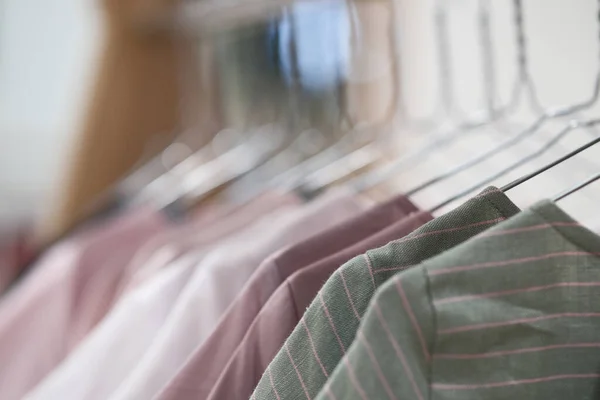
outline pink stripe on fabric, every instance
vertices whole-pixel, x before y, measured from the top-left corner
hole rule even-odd
[[[310,332],[307,324],[304,318],[302,318],[301,321],[305,329],[311,345],[313,352],[313,353],[321,368],[323,373],[324,373],[325,377],[328,377],[328,374],[324,366],[319,357],[315,346],[313,340],[312,336]]]
[[[344,355],[346,351],[342,341],[338,333],[327,306],[325,301],[323,297],[322,291],[319,291],[319,296],[325,313],[328,319],[330,325],[332,329],[340,347]]]
[[[367,253],[364,253],[364,257],[367,264],[368,270],[369,268],[369,273],[370,273],[373,285],[373,286],[376,290],[377,287],[375,282],[373,270],[371,261]]]
[[[439,390],[466,390],[485,389],[509,386],[513,386],[546,382],[550,381],[568,379],[595,379],[600,378],[600,374],[594,373],[588,374],[570,374],[556,375],[538,378],[500,382],[481,384],[432,384],[432,388]]]
[[[386,392],[390,400],[397,400],[387,380],[384,375],[380,365],[367,339],[361,330],[359,330],[358,335],[359,340],[362,342],[375,369],[376,373]]]
[[[286,351],[299,380],[306,396],[308,400],[312,400],[309,394],[302,377],[299,370],[294,361],[290,351],[287,343],[283,346],[286,348]]]
[[[425,339],[419,324],[414,314],[402,285],[400,277],[395,282],[396,288],[398,293],[400,297],[404,308],[407,313],[416,332],[421,345],[422,349],[425,359],[429,362],[431,357],[430,356]]]
[[[375,273],[379,273],[386,272],[394,271],[405,270],[415,266],[416,265],[410,264],[412,265],[400,266],[392,267],[388,268],[384,268],[376,270]]]
[[[360,385],[357,379],[353,369],[348,359],[348,357],[343,357],[343,361],[346,366],[350,380],[354,388],[360,395],[363,400],[368,400],[368,398],[366,394]]]
[[[600,313],[566,313],[547,315],[537,317],[517,319],[499,322],[485,323],[445,329],[438,331],[438,334],[450,334],[475,330],[492,328],[525,323],[535,322],[560,318],[583,318],[600,317]]]
[[[419,400],[423,400],[423,397],[418,386],[416,382],[412,371],[400,346],[397,342],[392,333],[387,323],[384,318],[379,304],[376,301],[372,303],[375,310],[381,325],[385,331],[388,338],[392,345],[406,372],[416,394]]]
[[[475,359],[499,357],[509,355],[540,352],[557,349],[570,348],[600,348],[600,343],[577,343],[575,344],[568,344],[552,345],[537,347],[509,350],[472,354],[435,354],[433,358],[440,359]]]
[[[496,219],[495,219],[472,224],[460,227],[455,228],[451,228],[440,230],[428,232],[418,235],[411,237],[406,237],[395,242],[399,243],[419,238],[430,235],[460,230],[478,226],[500,222],[507,218],[501,217]],[[378,269],[374,271],[375,274],[385,272],[404,270],[414,266],[414,263],[409,265],[397,266],[386,268]]]
[[[457,266],[428,272],[430,276],[435,276],[453,273],[489,268],[496,267],[500,267],[517,264],[537,261],[560,257],[587,256],[595,256],[600,255],[600,253],[595,252],[573,251],[566,251],[564,252],[550,253],[539,256],[526,257],[522,258],[509,260],[489,262],[482,263],[462,266]]]
[[[273,391],[274,392],[277,399],[277,400],[281,400],[281,399],[276,389],[273,378],[270,366],[267,369],[271,386]]]
[[[331,389],[328,381],[325,386],[325,391],[330,399],[333,400],[337,400],[337,399],[333,393]]]
[[[480,234],[480,237],[488,237],[505,235],[510,234],[526,232],[544,229],[555,227],[582,227],[582,225],[576,222],[558,222],[554,223],[548,223],[519,228],[510,229],[504,230],[500,230],[491,232],[489,231],[485,231]]]
[[[339,274],[342,280],[344,288],[350,303],[352,309],[355,315],[359,322],[361,319],[361,317],[355,307],[349,290],[345,279],[343,274],[343,270],[339,268]]]
[[[464,301],[505,296],[522,293],[541,291],[555,288],[566,287],[600,287],[600,282],[562,282],[560,283],[552,284],[541,286],[536,286],[525,288],[493,292],[479,294],[459,296],[451,297],[433,301],[435,306]]]
[[[403,243],[409,241],[418,239],[424,237],[443,233],[452,232],[463,230],[484,225],[494,224],[505,220],[505,217],[500,217],[490,220],[482,221],[475,223],[467,225],[456,227],[437,230],[427,232],[413,236],[409,237],[405,237],[394,242],[395,243]]]

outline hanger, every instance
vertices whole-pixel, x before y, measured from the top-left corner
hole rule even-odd
[[[434,207],[429,211],[434,212],[455,201],[475,191],[481,187],[492,182],[496,179],[537,158],[543,154],[557,143],[566,135],[575,129],[584,127],[587,128],[597,125],[597,120],[588,121],[576,120],[571,120],[566,127],[559,132],[539,149],[507,167],[448,199]],[[600,64],[595,79],[595,84],[592,95],[589,99],[574,105],[547,110],[536,120],[532,126],[539,126],[549,120],[561,118],[578,113],[592,107],[597,102],[600,92]],[[514,0],[516,10],[522,6],[522,0]],[[512,183],[516,185],[521,184],[520,179]],[[600,13],[597,20],[600,29]],[[521,35],[520,42],[524,42],[524,36]],[[525,181],[531,178],[527,176],[522,178]],[[516,18],[522,22],[522,12],[520,17]],[[600,0],[598,0],[598,7],[600,11]],[[543,172],[543,170],[537,171],[537,174]],[[508,189],[512,188],[509,183]]]
[[[291,80],[288,106],[289,112],[283,123],[277,125],[269,124],[254,130],[250,138],[238,146],[226,152],[210,162],[206,163],[191,171],[186,171],[179,180],[180,186],[177,190],[167,194],[161,189],[154,191],[162,194],[160,205],[165,206],[181,199],[185,199],[184,204],[189,202],[194,203],[201,201],[218,189],[239,181],[244,177],[250,178],[255,171],[255,176],[265,172],[283,158],[287,160],[297,157],[300,142],[314,132],[303,131],[295,137],[292,133],[298,130],[300,123],[297,111],[298,107],[298,84],[300,75],[297,56],[294,24],[291,24],[289,45],[291,60]],[[242,197],[239,187],[229,191],[228,195],[235,203],[244,202],[260,193],[245,193]],[[289,13],[289,5],[283,10]]]
[[[313,197],[326,187],[332,185],[346,177],[381,159],[381,150],[382,142],[391,134],[391,130],[376,124],[372,126],[355,122],[344,105],[340,103],[339,108],[342,112],[341,126],[345,126],[349,130],[339,141],[311,159],[294,171],[297,179],[288,184],[286,188],[298,191],[304,196]],[[392,48],[392,61],[393,80],[398,83],[399,79],[395,24],[393,20],[390,26],[390,41]],[[399,99],[398,86],[394,85],[391,104],[384,114],[383,121],[392,121],[399,110]],[[359,37],[357,10],[352,2],[348,2],[349,19],[351,27],[351,34],[353,38]],[[371,138],[368,143],[364,144],[366,136]],[[390,5],[394,6],[395,0],[392,0]],[[283,175],[289,178],[290,172]],[[356,144],[360,145],[356,149]]]
[[[526,182],[544,172],[569,159],[590,147],[600,142],[600,137],[597,137],[556,160],[530,173],[511,182],[500,189],[502,192],[506,192]],[[600,119],[594,119],[596,120],[584,121],[578,121],[574,120],[570,122],[568,127],[560,133],[562,133],[584,127],[591,127],[600,124]]]
[[[285,170],[281,171],[273,177],[267,177],[268,182],[264,184],[265,176],[259,177],[260,181],[251,192],[240,195],[235,195],[239,201],[245,202],[257,196],[266,189],[282,189],[286,191],[295,190],[300,180],[312,171],[329,164],[337,160],[350,149],[356,137],[349,134],[342,136],[337,142],[315,154],[308,153],[301,148],[308,138],[316,136],[325,136],[317,129],[305,129],[292,142],[288,148],[255,171],[259,175],[271,167],[271,176],[277,162],[271,163],[277,159],[285,161],[288,165]],[[299,86],[300,76],[299,68],[295,65],[291,87],[296,90]],[[295,26],[291,24],[292,35],[290,43],[291,53],[295,54],[294,42]],[[294,117],[290,129],[297,129],[300,123],[294,124]],[[297,116],[293,105],[290,110],[290,116]],[[338,103],[338,108],[341,116],[343,107]],[[245,190],[242,188],[232,188],[239,192]],[[290,163],[290,160],[296,160],[296,164]],[[297,64],[297,55],[294,59]],[[341,76],[340,70],[337,76]],[[249,178],[254,174],[250,174]]]
[[[596,181],[600,180],[600,173],[597,173],[579,184],[561,193],[554,197],[553,202],[557,202],[584,188],[592,183],[596,182]]]
[[[528,104],[531,109],[542,115],[531,126],[509,139],[470,160],[424,182],[406,192],[409,197],[433,185],[456,175],[475,166],[506,149],[511,147],[539,131],[546,119],[542,110],[536,88],[529,70],[522,6],[521,0],[514,0],[514,20],[517,55],[517,73],[511,98],[507,104],[498,109],[496,107],[496,83],[493,56],[494,43],[491,38],[490,19],[490,7],[489,0],[479,0],[478,20],[480,43],[480,49],[483,55],[482,59],[485,87],[485,100],[488,113],[495,122],[501,118],[506,118],[509,113],[517,109],[524,93],[529,100]]]
[[[364,175],[350,180],[350,185],[355,191],[360,192],[376,186],[392,178],[398,173],[413,165],[417,164],[433,152],[446,147],[457,139],[463,137],[467,134],[472,133],[494,121],[499,117],[499,113],[490,109],[491,99],[495,96],[492,91],[493,81],[495,76],[493,72],[493,64],[488,62],[484,66],[484,81],[483,85],[488,101],[488,110],[476,113],[465,120],[456,108],[455,93],[450,57],[451,53],[447,23],[447,2],[439,0],[436,3],[435,17],[436,23],[435,28],[439,67],[438,71],[440,86],[439,102],[437,106],[437,115],[441,113],[444,117],[449,118],[452,122],[439,124],[438,131],[431,134],[431,139],[392,163]],[[480,31],[490,30],[487,22],[478,24]],[[483,54],[490,57],[491,52],[487,47]]]

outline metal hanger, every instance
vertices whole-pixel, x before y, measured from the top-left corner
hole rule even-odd
[[[442,114],[442,118],[450,119],[450,123],[440,123],[436,132],[430,134],[431,138],[427,142],[406,154],[391,164],[382,167],[366,174],[350,180],[349,185],[358,192],[363,191],[380,184],[392,178],[398,173],[420,162],[432,152],[446,147],[457,139],[463,137],[467,134],[475,132],[480,128],[496,120],[499,116],[499,112],[492,112],[488,109],[483,112],[478,112],[466,119],[456,107],[455,92],[451,62],[451,44],[448,39],[449,37],[447,21],[447,2],[439,0],[435,4],[435,22],[436,50],[439,58],[438,65],[439,84],[440,93],[438,97],[437,114]],[[484,90],[488,99],[495,95],[490,90],[489,80],[493,80],[495,75],[489,69],[489,64],[484,69]],[[484,29],[485,25],[480,25],[480,29]],[[488,101],[488,107],[494,102]]]
[[[571,120],[568,124],[568,126],[564,128],[539,149],[520,160],[487,178],[455,195],[434,207],[429,211],[434,212],[490,183],[496,179],[537,158],[543,154],[557,143],[566,135],[575,129],[584,127],[587,128],[592,127],[598,124],[597,120],[586,121],[582,120]],[[540,126],[548,120],[560,118],[578,113],[594,106],[599,97],[600,91],[600,64],[595,79],[595,84],[591,98],[581,103],[569,106],[547,110],[534,122],[533,126]],[[504,187],[508,190],[517,185],[546,170],[543,168],[516,181]],[[599,11],[597,21],[600,32],[600,0],[597,1]],[[514,0],[515,6],[522,5],[520,0]],[[593,139],[590,143],[594,144],[597,139]],[[581,149],[588,148],[583,145]]]
[[[600,137],[592,140],[565,155],[550,163],[524,176],[519,178],[500,188],[501,191],[506,192],[514,188],[548,170],[558,165],[594,145],[600,142]],[[569,125],[566,129],[570,131],[578,128],[594,126],[600,124],[600,118],[595,120],[585,121],[571,121]],[[564,131],[560,133],[566,132]]]
[[[287,170],[282,172],[270,180],[266,187],[277,188],[282,188],[286,190],[293,190],[297,188],[308,175],[342,158],[354,148],[358,135],[354,135],[354,123],[348,114],[344,112],[345,108],[341,99],[342,94],[338,92],[338,110],[340,114],[340,118],[339,125],[343,127],[345,124],[349,131],[334,143],[321,151]],[[349,7],[349,18],[351,29],[351,35],[356,36],[359,34],[357,28],[356,15],[355,11]],[[343,74],[339,73],[340,78]],[[350,1],[346,4],[350,5]]]
[[[511,98],[507,104],[498,109],[496,107],[496,83],[493,56],[494,43],[491,37],[490,20],[490,7],[489,0],[479,0],[478,21],[480,42],[480,49],[483,55],[482,59],[485,87],[485,100],[488,113],[496,116],[495,120],[502,118],[506,118],[509,113],[517,109],[524,93],[529,99],[528,105],[531,109],[543,115],[536,88],[530,73],[529,66],[521,0],[514,0],[514,23],[516,35],[517,61],[517,73]],[[546,118],[538,118],[531,126],[506,141],[466,162],[430,179],[407,191],[406,195],[411,196],[433,185],[456,175],[475,166],[506,149],[511,147],[537,132],[544,122]]]
[[[571,121],[567,127],[562,130],[542,147],[534,152],[478,183],[444,201],[431,209],[430,212],[434,212],[455,201],[467,195],[492,182],[496,179],[537,158],[558,143],[562,138],[575,129],[592,127],[599,124],[600,120],[594,120],[590,121]],[[564,157],[524,177],[519,179],[499,190],[506,191],[511,189],[569,158],[581,151],[600,141],[600,138],[597,138]]]
[[[346,127],[348,131],[339,141],[320,154],[308,160],[295,171],[297,179],[288,184],[287,188],[299,191],[302,195],[310,198],[316,196],[324,188],[330,186],[365,167],[381,159],[381,145],[391,134],[391,130],[385,124],[372,126],[357,123],[349,114],[347,107],[340,103],[339,107],[342,116],[341,125]],[[396,83],[392,95],[392,101],[388,110],[384,114],[383,121],[393,121],[401,107],[401,103],[399,91],[397,84],[399,80],[398,55],[396,25],[393,21],[390,25],[390,41],[392,48],[392,62],[393,79]],[[357,38],[360,34],[358,26],[356,9],[352,2],[347,2],[352,36]],[[365,136],[371,138],[368,143],[363,145]],[[395,4],[395,0],[391,0],[392,8]],[[357,150],[356,146],[357,142],[360,146]],[[289,172],[283,175],[289,177]],[[391,13],[393,19],[395,14]]]
[[[226,152],[212,162],[207,163],[188,173],[181,180],[181,186],[179,191],[171,194],[162,203],[169,204],[182,198],[192,199],[192,203],[197,203],[218,188],[238,181],[255,171],[263,171],[283,157],[289,159],[291,154],[298,151],[298,141],[306,136],[301,133],[295,137],[293,133],[298,131],[300,123],[297,111],[299,107],[298,91],[299,73],[296,43],[296,33],[294,24],[291,24],[289,45],[291,58],[291,81],[287,115],[279,125],[268,124],[260,128],[252,130],[254,138],[247,139],[244,143]],[[256,193],[248,193],[243,196],[239,196],[239,190],[232,190],[229,195],[239,198],[233,200],[239,203],[255,197]],[[290,4],[284,9],[289,13]]]
[[[596,182],[596,181],[600,180],[600,173],[597,173],[579,184],[561,193],[554,197],[553,202],[557,202],[584,188],[592,183]]]
[[[308,174],[339,159],[352,148],[351,142],[355,140],[349,133],[340,138],[337,142],[308,157],[304,154],[299,158],[307,158],[294,165],[292,165],[274,176],[269,178],[266,185],[261,183],[257,189],[240,197],[240,201],[246,201],[250,198],[256,197],[266,189],[282,189],[288,191],[295,189],[301,180]],[[308,137],[313,136],[320,131],[314,129],[302,130],[300,134],[284,152],[280,153],[276,158],[296,159],[301,147],[302,142]],[[300,78],[297,66],[295,66],[295,72],[293,75],[292,89],[296,89]],[[343,115],[343,106],[338,103],[338,109],[341,115]],[[294,109],[294,105],[292,105],[290,115],[295,116]],[[269,167],[269,163],[265,163],[262,167]],[[291,126],[292,131],[298,127]],[[342,73],[338,70],[338,77]],[[292,47],[292,53],[296,53]],[[293,46],[293,42],[289,44]],[[297,60],[296,56],[293,60]],[[341,96],[337,96],[338,100]]]

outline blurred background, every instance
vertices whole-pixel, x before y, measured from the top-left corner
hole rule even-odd
[[[19,218],[38,218],[42,215],[53,187],[58,184],[61,171],[67,166],[65,162],[69,147],[81,126],[81,117],[88,101],[102,42],[103,28],[98,2],[91,0],[23,1],[3,0],[0,4],[0,130],[2,136],[0,186],[0,219],[4,222]]]
[[[254,173],[254,178],[237,183],[229,193],[245,193],[259,181],[285,170],[342,139],[347,141],[349,150],[384,136],[386,144],[376,156],[363,154],[353,162],[367,165],[363,157],[379,158],[390,164],[400,155],[447,128],[510,110],[510,117],[434,155],[433,162],[406,177],[395,173],[387,184],[400,191],[438,173],[526,128],[546,109],[583,102],[593,95],[600,54],[595,0],[524,0],[521,5],[524,24],[519,34],[513,1],[454,0],[448,1],[379,0],[239,1],[222,3],[164,0],[0,0],[0,226],[10,233],[23,226],[41,248],[119,197],[156,200],[161,206],[180,196],[180,190],[164,199],[165,187],[182,187],[180,172],[175,178],[171,169],[210,142],[212,151],[194,155],[197,164],[212,158],[269,126],[286,133],[265,139],[278,148],[295,139],[294,150],[271,162],[271,172]],[[420,194],[421,206],[431,205],[429,199],[478,182],[478,176],[516,161],[546,142],[565,122],[544,124],[544,131],[498,156],[486,168],[475,169]],[[556,185],[593,172],[595,155],[590,151],[574,164],[527,188]],[[569,135],[544,155],[549,160],[595,135],[592,127]],[[264,153],[243,152],[250,169],[269,158]],[[518,177],[543,161],[544,157],[503,177],[497,184]],[[317,182],[334,182],[335,170],[315,178]],[[598,115],[595,103],[581,115]]]

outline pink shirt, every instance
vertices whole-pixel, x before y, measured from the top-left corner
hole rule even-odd
[[[216,241],[227,241],[227,237],[256,219],[261,219],[266,224],[276,223],[275,214],[284,215],[300,208],[300,200],[292,196],[271,195],[262,198],[261,204],[250,204],[223,212],[212,210],[210,215],[195,216],[195,220],[165,229],[146,242],[142,249],[138,250],[123,279],[123,296],[104,318],[69,355],[29,393],[27,398],[94,398],[105,399],[137,364],[149,347],[170,313],[179,296],[190,281],[202,255],[208,253]],[[176,257],[194,243],[198,245],[194,254]],[[163,257],[166,250],[172,250],[170,257]],[[143,259],[147,259],[146,264],[135,265]],[[156,245],[154,255],[151,247],[152,243]]]
[[[71,240],[59,244],[50,250],[33,269],[28,276],[10,291],[0,304],[0,379],[1,397],[5,400],[19,399],[61,361],[104,316],[113,304],[116,288],[120,281],[122,271],[142,243],[165,227],[167,222],[159,213],[140,211],[94,227]]]

